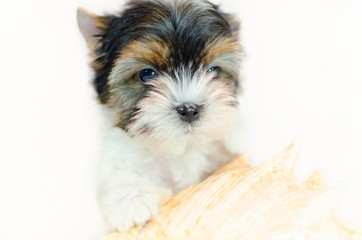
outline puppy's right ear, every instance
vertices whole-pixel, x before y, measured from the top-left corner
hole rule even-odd
[[[95,49],[98,41],[97,40],[97,35],[101,34],[101,29],[104,28],[104,19],[101,17],[96,16],[98,15],[93,14],[82,8],[78,8],[77,13],[77,19],[79,28],[85,39],[87,43],[89,49],[92,53]]]

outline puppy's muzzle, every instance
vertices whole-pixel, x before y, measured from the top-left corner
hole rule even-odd
[[[176,110],[180,116],[180,117],[182,120],[187,122],[190,123],[198,119],[199,118],[200,110],[200,106],[195,104],[184,104],[184,105],[177,107]]]

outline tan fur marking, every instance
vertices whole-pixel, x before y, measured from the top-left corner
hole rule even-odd
[[[100,57],[105,54],[99,55],[95,54],[94,52],[90,52],[89,55],[93,60],[90,64],[91,67],[96,70],[100,69],[105,65],[103,64],[102,63],[98,61],[93,61],[99,57]]]
[[[216,57],[226,53],[233,52],[240,52],[240,47],[238,43],[233,39],[231,38],[219,37],[207,44],[204,51],[205,55],[205,63],[204,61],[205,66],[207,66],[211,64]]]
[[[149,64],[155,67],[161,66],[166,63],[169,53],[169,49],[165,46],[158,42],[154,40],[149,41],[145,40],[138,40],[140,41],[135,41],[131,43],[123,50],[121,52],[119,59],[131,58],[135,58],[139,60]]]
[[[91,42],[89,43],[90,49],[91,50],[89,54],[89,55],[93,60],[90,65],[93,69],[97,70],[103,67],[105,65],[100,62],[94,60],[103,55],[96,54],[95,51],[97,47],[98,42],[96,38],[92,37],[94,38],[90,39]],[[96,16],[95,14],[92,14],[92,17],[96,25],[99,30],[98,34],[102,33],[101,32],[101,29],[105,29],[107,26],[105,20],[105,18]]]
[[[98,17],[98,15],[95,19],[96,25],[97,27],[102,28],[103,28],[103,29],[107,27],[107,25],[104,17]]]

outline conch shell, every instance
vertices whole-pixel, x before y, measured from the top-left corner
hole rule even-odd
[[[216,239],[259,240],[332,240],[336,239],[351,240],[362,239],[362,235],[356,232],[339,220],[337,215],[331,211],[339,194],[338,189],[328,189],[322,188],[323,178],[320,172],[314,172],[307,181],[301,182],[294,176],[293,171],[297,154],[296,145],[292,144],[291,146],[272,159],[254,168],[250,167],[248,159],[244,156],[239,157],[218,171],[201,183],[193,186],[179,193],[169,200],[160,210],[158,217],[142,228],[132,228],[126,233],[114,233],[104,238],[104,240],[143,239],[147,240],[178,239]]]

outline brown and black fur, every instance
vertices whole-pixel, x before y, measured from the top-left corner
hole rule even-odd
[[[240,47],[237,41],[238,22],[230,15],[222,13],[217,6],[206,1],[160,0],[136,0],[128,2],[125,10],[116,15],[97,16],[98,32],[95,36],[96,40],[96,46],[93,53],[94,61],[92,65],[95,72],[94,85],[101,103],[111,105],[117,105],[119,113],[118,125],[124,129],[130,119],[138,111],[134,107],[139,100],[146,96],[148,89],[137,80],[137,73],[140,69],[142,64],[153,66],[160,74],[165,73],[171,76],[177,73],[177,69],[188,67],[193,73],[201,66],[208,66],[215,56],[229,52],[240,52]],[[234,80],[235,85],[237,85],[238,72],[233,69],[228,70],[228,66],[224,66],[221,74],[225,74]],[[116,80],[109,77],[120,59],[130,59],[118,71]]]

